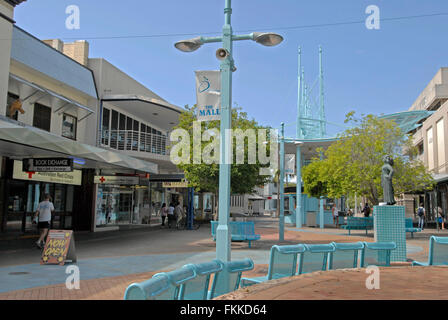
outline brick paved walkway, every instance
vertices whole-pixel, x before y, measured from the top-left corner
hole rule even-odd
[[[43,300],[80,300],[84,299],[91,300],[121,300],[128,285],[134,282],[140,282],[149,278],[155,273],[168,270],[158,270],[149,272],[97,279],[81,280],[79,290],[68,290],[64,283],[53,285],[6,292],[0,294],[0,300],[20,300],[24,299]],[[285,233],[285,241],[280,244],[313,243],[328,243],[333,241],[340,242],[373,241],[373,236],[365,237],[363,234],[348,236],[342,230],[326,229],[327,232],[311,228],[301,231],[286,228]],[[262,239],[253,243],[252,251],[266,255],[266,263],[271,245],[278,244],[278,231],[275,227],[257,227],[256,232],[261,234]],[[345,273],[336,273],[332,272],[314,276],[319,279],[313,286],[317,291],[327,287],[329,283],[342,283]],[[409,240],[408,243],[416,244],[424,249],[412,256],[415,260],[427,260],[427,239],[419,240]],[[215,242],[208,238],[196,241],[193,245],[199,251],[215,251]],[[338,298],[346,297],[345,291],[350,292],[349,288],[344,286],[344,291],[334,289],[321,291],[320,295],[313,295],[317,299],[328,298],[329,291],[340,295],[329,295]],[[267,264],[256,264],[255,268],[250,272],[245,273],[244,276],[251,277],[265,275],[268,268]],[[232,243],[232,253],[247,249],[247,243]],[[179,253],[185,253],[187,248],[179,247]],[[359,277],[366,277],[367,275],[359,271]],[[259,292],[255,299],[263,299]],[[386,271],[384,281],[387,282],[388,273]],[[188,249],[194,251],[191,242]],[[326,283],[320,285],[320,289],[316,289],[322,281]],[[416,282],[418,278],[407,281]],[[443,273],[448,280],[445,269]],[[282,296],[283,300],[289,296]],[[234,298],[229,295],[229,299]]]

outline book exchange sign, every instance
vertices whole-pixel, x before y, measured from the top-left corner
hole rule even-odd
[[[23,159],[22,163],[24,172],[73,172],[73,159],[69,158],[29,158],[27,159]]]

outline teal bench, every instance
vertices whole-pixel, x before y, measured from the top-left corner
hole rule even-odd
[[[329,244],[305,244],[306,251],[300,256],[298,263],[298,275],[318,271],[323,271],[328,270],[328,263],[330,259],[330,254],[335,251],[334,245]]]
[[[396,249],[396,242],[373,242],[375,243],[368,242],[364,242],[364,249],[361,253],[361,269],[369,265],[382,266],[390,266],[390,259],[391,251]]]
[[[415,228],[413,225],[413,219],[411,218],[406,218],[405,221],[405,226],[407,234],[409,231],[411,234],[412,239],[413,237],[413,233],[416,232],[420,232],[422,231],[421,228]]]
[[[297,261],[298,255],[302,254],[306,251],[306,247],[301,244],[296,245],[285,245],[281,246],[277,245],[272,246],[270,252],[268,272],[266,276],[257,277],[251,278],[242,278],[242,286],[244,287],[270,280],[293,276],[296,274],[297,265]]]
[[[423,262],[413,261],[412,266],[420,266],[443,265],[448,265],[448,237],[431,236],[430,239],[429,249],[428,262]]]
[[[367,231],[373,229],[373,217],[347,217],[347,224],[341,226],[341,228],[348,230],[350,236],[352,230],[365,230],[367,236]]]
[[[140,283],[133,283],[128,286],[125,292],[124,296],[124,300],[174,300],[174,293],[170,291],[171,287],[172,287],[169,279],[166,275],[161,275],[158,277],[154,277]]]
[[[246,258],[246,259],[227,262],[220,261],[223,267],[222,271],[216,274],[212,283],[211,289],[208,293],[207,299],[211,299],[236,290],[240,287],[242,276],[242,272],[247,271],[253,270],[254,266],[253,262],[250,258]]]
[[[362,242],[348,243],[340,243],[332,242],[333,247],[336,248],[334,252],[330,253],[329,269],[335,269],[356,268],[358,267],[359,255],[363,253],[364,248],[364,244]],[[362,262],[359,263],[362,265]]]
[[[214,261],[197,264],[188,264],[183,267],[191,268],[195,271],[196,277],[188,281],[183,285],[183,289],[178,298],[178,300],[207,300],[209,286],[212,274],[216,278],[217,274],[223,270],[223,264],[218,260],[212,260]]]
[[[249,222],[241,221],[229,221],[229,226],[231,234],[231,241],[248,241],[249,249],[251,246],[251,241],[255,241],[260,239],[260,235],[255,233],[254,222],[250,221]],[[211,232],[213,240],[216,241],[216,230],[218,226],[218,221],[211,221]]]

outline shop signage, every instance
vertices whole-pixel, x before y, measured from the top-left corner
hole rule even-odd
[[[23,159],[22,164],[23,166],[22,170],[26,172],[73,172],[73,159],[67,158],[29,158],[27,159]]]
[[[220,120],[221,94],[221,75],[220,71],[195,71],[196,79],[197,108],[197,121],[203,121]]]
[[[26,172],[22,170],[23,166],[21,161],[15,160],[14,162],[13,175],[13,179],[25,180],[34,181],[55,183],[75,185],[81,185],[82,179],[82,170],[73,170],[73,172],[40,172],[30,171]]]
[[[295,174],[295,154],[286,154],[285,157],[285,174],[289,174],[291,175]]]
[[[139,177],[131,176],[95,176],[94,179],[94,183],[97,184],[105,184],[124,185],[139,185]]]
[[[162,185],[163,188],[187,188],[188,186],[188,182],[184,181],[180,182],[163,182]]]
[[[64,265],[67,260],[71,262],[76,262],[77,259],[76,256],[74,239],[73,230],[50,230],[46,241],[44,249],[42,252],[41,260],[40,264],[55,264]]]

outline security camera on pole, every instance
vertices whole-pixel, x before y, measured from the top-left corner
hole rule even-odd
[[[231,261],[231,235],[229,231],[230,198],[231,150],[231,136],[230,132],[231,126],[232,77],[232,72],[236,71],[232,54],[232,45],[233,41],[246,40],[252,40],[266,46],[273,46],[278,44],[284,40],[281,36],[273,33],[264,33],[256,32],[246,35],[233,35],[231,24],[231,0],[225,0],[225,23],[223,27],[223,32],[221,37],[197,37],[192,39],[180,41],[175,44],[176,49],[186,52],[191,52],[197,50],[203,43],[222,42],[222,48],[218,49],[215,56],[221,61],[221,110],[220,139],[220,162],[219,185],[219,221],[216,233],[216,258],[224,262]]]

